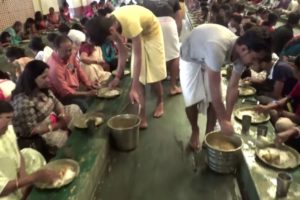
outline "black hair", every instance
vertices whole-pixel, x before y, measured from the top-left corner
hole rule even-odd
[[[89,4],[92,6],[97,6],[97,1],[94,1]]]
[[[270,25],[275,25],[278,20],[278,15],[277,14],[270,12],[272,13],[269,13],[268,17],[268,21]]]
[[[25,50],[23,48],[12,46],[13,47],[9,47],[6,52],[6,57],[12,59],[18,59],[22,57],[25,57]]]
[[[35,21],[42,21],[43,20],[43,16],[41,12],[40,11],[36,11],[38,12],[35,12],[34,19],[35,17]]]
[[[231,19],[235,21],[236,23],[241,24],[243,17],[241,15],[234,13],[231,15]]]
[[[251,28],[256,26],[256,24],[251,22],[248,22],[243,25],[243,30],[246,31],[250,29],[251,29]]]
[[[300,71],[300,55],[298,55],[295,59],[294,63],[296,67],[297,70]]]
[[[62,3],[63,7],[68,7],[70,5],[66,2],[68,1],[65,1]]]
[[[49,33],[47,36],[47,40],[51,43],[52,43],[56,40],[54,39],[59,35],[56,33]]]
[[[70,27],[66,24],[65,23],[61,23],[58,28],[58,31],[62,34],[68,34],[69,30],[70,32]]]
[[[17,21],[13,24],[13,28],[17,27],[18,26],[22,26],[22,22],[18,21]]]
[[[87,32],[87,34],[91,41],[93,43],[96,45],[101,45],[105,42],[107,38],[110,34],[109,28],[113,25],[114,22],[116,22],[116,18],[112,16],[111,16],[108,18],[103,17],[101,16],[97,16],[88,21],[85,27]]]
[[[71,28],[72,29],[77,30],[83,32],[84,32],[84,28],[79,24],[78,23],[74,23]]]
[[[268,30],[264,27],[252,27],[243,34],[245,35],[240,36],[236,41],[238,45],[246,45],[249,50],[256,52],[260,52],[262,51],[266,53],[266,57],[269,54],[271,54],[271,47],[272,41],[271,36]]]
[[[0,70],[0,79],[6,79],[10,80],[10,75],[6,72],[2,72],[4,71]]]
[[[227,4],[224,4],[220,5],[219,9],[221,9],[225,11],[231,11],[231,7]]]
[[[62,43],[69,41],[72,43],[73,43],[71,39],[67,36],[63,35],[58,35],[55,39],[53,43],[54,43],[54,47],[57,49],[59,48]]]
[[[1,43],[5,43],[9,41],[7,39],[10,37],[11,37],[9,33],[5,31],[1,33],[0,38]]]
[[[28,45],[30,49],[34,50],[35,51],[43,51],[43,50],[45,46],[45,45],[42,40],[41,37],[33,37],[30,41],[29,45]]]
[[[33,60],[29,62],[26,65],[24,70],[20,76],[16,85],[16,89],[14,90],[12,94],[12,98],[14,98],[17,94],[24,93],[28,96],[31,96],[36,88],[37,88],[37,83],[36,85],[35,79],[42,74],[45,70],[46,69],[50,68],[49,67],[45,62],[38,60]],[[41,91],[47,94],[48,93],[48,89],[41,90]]]
[[[12,113],[14,110],[12,106],[8,101],[0,100],[0,114],[7,113]]]
[[[235,11],[239,13],[240,13],[244,12],[245,8],[245,6],[243,4],[237,3],[235,7]]]
[[[265,8],[259,7],[257,11],[254,13],[259,14],[261,14],[265,12],[267,10]]]
[[[218,5],[214,3],[211,7],[211,12],[214,13],[219,13],[219,9],[220,9]]]
[[[288,16],[288,18],[286,23],[291,25],[294,26],[298,24],[299,22],[299,18],[300,20],[299,14],[295,13],[290,13]]]
[[[29,30],[34,23],[35,25],[35,20],[32,18],[27,18],[24,24],[24,32],[27,33],[28,33],[28,28]]]
[[[83,17],[80,19],[80,22],[84,27],[88,21],[88,18],[87,17]]]

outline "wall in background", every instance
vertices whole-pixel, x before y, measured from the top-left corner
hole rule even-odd
[[[59,8],[63,1],[64,0],[0,0],[0,30],[1,32],[6,28],[12,25],[16,20],[23,22],[29,17],[34,17],[34,13],[37,11],[41,11],[44,14],[48,14],[49,7],[54,7],[55,11],[59,13]],[[70,11],[73,16],[77,17],[81,16],[86,8],[86,6],[90,4],[93,0],[66,0],[70,6]]]
[[[59,0],[32,0],[33,2],[35,12],[36,11],[41,11],[44,15],[49,13],[49,8],[52,7],[54,8],[55,12],[59,12]]]
[[[12,25],[15,21],[20,20],[18,21],[24,22],[28,17],[32,17],[34,14],[34,10],[33,1],[31,0],[21,0],[23,1],[17,0],[1,0],[0,3],[0,30],[2,31],[6,28]]]

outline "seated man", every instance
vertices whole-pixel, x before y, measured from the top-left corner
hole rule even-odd
[[[54,46],[55,50],[50,57],[47,62],[50,67],[49,72],[49,76],[51,87],[53,91],[61,101],[65,105],[73,104],[77,104],[81,109],[84,113],[86,111],[88,106],[86,97],[95,96],[96,94],[96,85],[89,81],[86,75],[80,66],[81,65],[77,62],[75,53],[72,53],[72,49],[73,43],[67,36],[61,35],[56,38],[54,42]],[[81,82],[87,89],[87,91],[78,91]]]
[[[257,107],[257,111],[262,112],[269,112],[271,115],[271,120],[272,122],[275,126],[276,131],[281,131],[291,127],[295,127],[298,124],[300,124],[300,103],[299,105],[300,99],[300,81],[299,83],[300,77],[300,56],[298,56],[295,61],[295,73],[298,80],[298,83],[297,83],[289,94],[289,95],[277,101],[274,101],[266,105],[258,105]],[[286,107],[290,110],[290,112],[283,109]]]
[[[253,86],[258,90],[258,94],[263,95],[261,99],[263,104],[267,104],[273,100],[278,100],[286,96],[290,93],[294,86],[297,82],[297,80],[294,76],[293,70],[292,66],[288,63],[284,61],[281,61],[277,59],[273,61],[271,58],[268,60],[260,63],[256,70],[259,71],[266,71],[267,73],[267,79],[259,83],[252,83]]]
[[[53,7],[50,7],[49,10],[49,14],[47,15],[48,27],[48,28],[52,29],[54,28],[58,28],[60,20],[59,16],[56,12],[55,14],[55,11]]]
[[[22,40],[22,23],[20,21],[16,21],[13,25],[12,27],[8,27],[6,30],[5,28],[5,32],[8,32],[10,34],[11,38],[11,44],[14,45],[19,45],[19,44]]]
[[[20,152],[17,144],[16,137],[13,127],[11,125],[11,120],[13,116],[13,109],[11,105],[7,102],[0,100],[0,163],[1,161],[0,170],[0,199],[25,199],[28,192],[28,188],[36,182],[52,183],[60,177],[56,172],[50,170],[44,169],[37,170],[43,166],[31,166],[31,170],[29,167],[29,163],[40,163],[38,162],[29,162],[30,156],[32,161],[35,157],[40,154],[33,153],[34,150],[30,149],[26,149],[31,151],[30,155],[24,151]]]

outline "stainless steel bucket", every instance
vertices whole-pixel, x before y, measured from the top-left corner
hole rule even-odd
[[[241,155],[242,142],[241,138],[236,136],[233,136],[229,137],[219,132],[210,132],[212,133],[208,133],[205,137],[205,143],[207,146],[207,159],[209,168],[216,172],[221,173],[231,173],[235,171],[241,159],[242,153]],[[221,141],[219,142],[225,141],[230,143],[236,148],[228,150],[216,148],[216,147],[212,145],[212,144],[217,141]]]
[[[118,149],[127,151],[135,149],[138,145],[139,137],[139,126],[141,121],[138,115],[130,114],[122,114],[120,115],[114,116],[109,119],[107,123],[108,127],[111,129],[111,133],[116,145]]]

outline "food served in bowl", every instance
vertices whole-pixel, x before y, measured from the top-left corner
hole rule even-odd
[[[224,150],[226,151],[230,151],[236,149],[236,146],[230,142],[228,141],[218,140],[220,139],[214,138],[215,139],[211,140],[209,144],[213,147],[219,150],[224,151]]]

